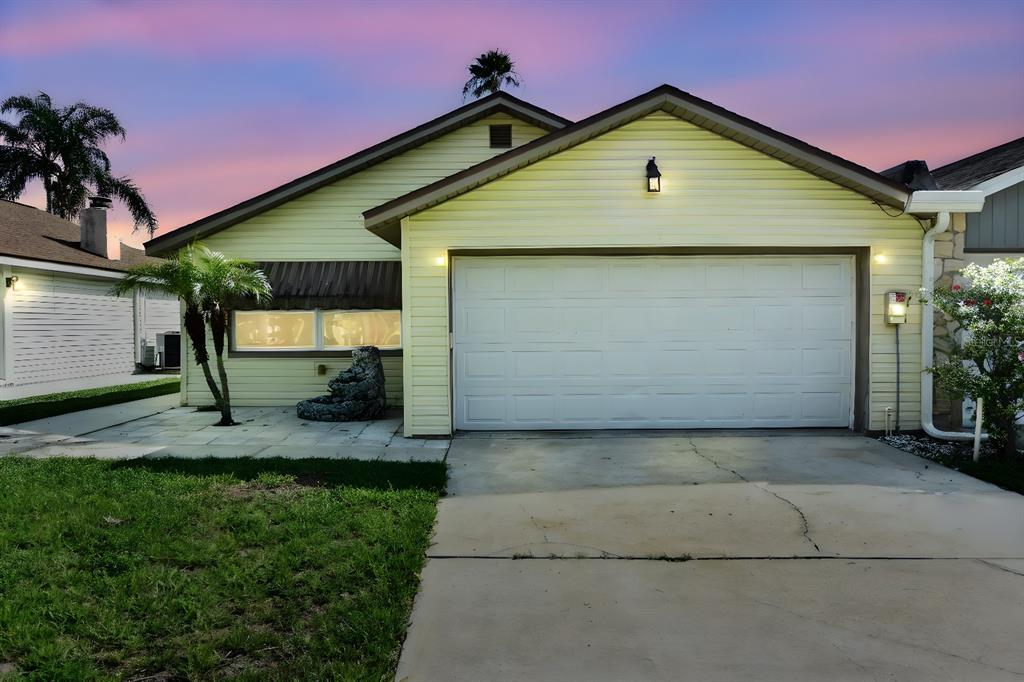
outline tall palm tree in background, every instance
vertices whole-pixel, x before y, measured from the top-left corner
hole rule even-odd
[[[183,302],[185,309],[185,327],[197,363],[201,368],[216,405],[221,414],[219,425],[226,426],[235,424],[232,418],[227,374],[223,361],[227,325],[231,304],[239,298],[252,298],[261,304],[271,299],[271,287],[263,272],[251,262],[230,258],[201,246],[195,247],[190,246],[180,250],[172,257],[159,264],[145,264],[132,269],[114,285],[111,292],[117,295],[127,294],[138,289],[162,292],[175,296]],[[220,385],[215,380],[210,367],[207,340],[207,323],[212,331]]]
[[[110,160],[100,147],[110,136],[125,138],[125,130],[112,111],[80,102],[64,107],[54,107],[51,98],[41,91],[37,96],[13,96],[0,102],[0,114],[15,113],[17,122],[0,120],[0,198],[14,200],[22,194],[30,180],[41,180],[45,193],[47,211],[67,220],[73,220],[86,205],[91,193],[118,199],[128,208],[137,231],[141,226],[152,236],[157,226],[155,215],[138,188],[129,177],[112,175]]]
[[[463,99],[470,95],[476,98],[500,91],[503,86],[519,87],[521,83],[519,74],[515,70],[515,64],[509,54],[501,50],[490,50],[480,55],[467,67],[471,77],[467,81],[463,88]]]

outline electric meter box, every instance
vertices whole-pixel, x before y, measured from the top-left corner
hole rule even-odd
[[[907,291],[890,291],[886,294],[885,317],[885,323],[891,325],[898,325],[906,323],[907,319],[907,310],[909,306],[910,297]]]

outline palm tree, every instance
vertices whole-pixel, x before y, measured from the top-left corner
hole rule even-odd
[[[264,273],[249,261],[227,257],[223,254],[201,246],[197,248],[200,267],[199,288],[201,292],[204,315],[211,328],[222,396],[222,425],[232,424],[229,387],[223,357],[231,306],[240,299],[251,298],[259,305],[271,299],[271,287]]]
[[[503,86],[510,86],[519,87],[521,83],[519,74],[515,70],[515,64],[509,54],[501,50],[490,50],[477,57],[472,64],[467,65],[470,76],[463,88],[463,96],[464,100],[468,95],[478,98],[485,94],[490,94],[500,91]]]
[[[14,200],[20,196],[29,182],[37,179],[41,181],[46,195],[46,211],[72,221],[86,205],[89,195],[94,194],[119,199],[128,208],[137,231],[142,226],[152,236],[157,226],[155,215],[138,188],[129,177],[112,175],[110,161],[100,146],[111,136],[125,137],[125,130],[112,111],[82,102],[55,108],[49,95],[41,91],[37,96],[13,96],[0,102],[0,114],[16,113],[18,122],[0,121],[0,198]]]
[[[244,297],[252,297],[260,304],[271,298],[271,287],[264,274],[252,263],[227,257],[202,246],[190,246],[178,251],[173,257],[158,264],[145,264],[132,269],[113,286],[112,293],[118,295],[129,293],[138,289],[163,292],[177,297],[183,302],[185,309],[185,330],[191,342],[196,363],[202,368],[205,379],[221,416],[220,425],[226,426],[235,424],[232,418],[227,374],[222,361],[229,309],[232,301]],[[212,330],[220,384],[215,381],[209,363],[206,328],[208,322]]]

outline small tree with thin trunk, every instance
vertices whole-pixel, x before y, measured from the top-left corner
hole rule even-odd
[[[115,284],[111,293],[122,295],[138,289],[163,292],[175,296],[184,303],[185,311],[185,327],[197,363],[201,368],[216,405],[221,414],[219,425],[233,425],[228,379],[223,357],[229,311],[233,301],[242,298],[253,298],[260,304],[271,299],[271,287],[265,275],[251,262],[230,258],[201,246],[190,246],[178,251],[175,256],[158,264],[146,264],[134,268]],[[216,381],[210,368],[206,329],[208,322],[212,333],[220,385]]]
[[[955,335],[948,362],[926,369],[932,372],[938,385],[953,395],[983,400],[983,424],[997,453],[1005,457],[1016,456],[1016,418],[1024,407],[1024,259],[997,260],[988,266],[969,265],[960,272],[969,284],[927,292],[936,307],[966,333]]]

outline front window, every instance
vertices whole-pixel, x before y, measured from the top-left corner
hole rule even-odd
[[[257,351],[270,350],[287,351],[346,350],[359,346],[371,345],[383,349],[401,349],[401,316],[398,310],[347,311],[343,310],[273,311],[254,311],[234,311],[233,316],[233,349],[244,351]]]
[[[333,349],[372,345],[381,348],[401,348],[400,329],[401,331],[400,311],[322,311],[324,348]]]
[[[242,350],[258,350],[265,349],[288,350],[307,350],[316,348],[316,311],[236,311],[235,316],[235,348]]]

